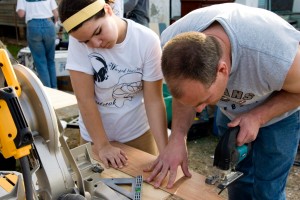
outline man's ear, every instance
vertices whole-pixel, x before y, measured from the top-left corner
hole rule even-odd
[[[217,72],[220,73],[225,76],[228,76],[230,72],[229,65],[224,61],[220,61],[218,65],[218,67]]]

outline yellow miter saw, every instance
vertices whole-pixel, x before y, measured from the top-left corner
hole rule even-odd
[[[134,178],[107,179],[101,178],[100,173],[104,170],[98,163],[91,158],[91,147],[89,143],[70,150],[69,149],[62,134],[63,130],[46,93],[45,89],[38,77],[30,69],[19,64],[12,66],[5,50],[0,48],[0,64],[3,74],[0,74],[0,150],[5,158],[13,157],[20,160],[22,173],[11,171],[0,171],[0,199],[39,199],[52,200],[59,199],[63,200],[70,199],[112,199],[116,200],[131,199],[139,200],[141,193],[142,177],[138,176]],[[117,186],[123,184],[132,185],[132,192]]]

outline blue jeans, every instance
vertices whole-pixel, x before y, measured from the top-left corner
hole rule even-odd
[[[55,65],[55,45],[56,33],[54,23],[49,19],[33,19],[27,22],[27,40],[31,53],[33,57],[35,67],[37,71],[39,77],[41,81],[45,86],[53,88],[57,88],[56,70]]]
[[[286,200],[285,189],[286,183],[290,168],[292,167],[297,151],[300,135],[300,129],[299,124],[300,112],[298,111],[286,118],[274,124],[259,129],[258,135],[256,139],[252,144],[252,148],[249,155],[244,160],[240,162],[236,168],[236,170],[243,172],[244,176],[232,184],[228,188],[228,195],[230,200]],[[227,128],[227,124],[230,120],[223,114],[220,111],[217,116],[217,125],[219,133],[222,134]]]

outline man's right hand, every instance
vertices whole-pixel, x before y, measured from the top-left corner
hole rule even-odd
[[[146,172],[152,172],[148,178],[146,179],[147,183],[152,181],[156,178],[154,185],[155,188],[161,187],[160,186],[167,175],[169,171],[169,179],[167,184],[167,188],[172,188],[176,179],[178,166],[181,166],[183,172],[185,176],[190,177],[191,177],[191,175],[188,169],[188,155],[187,150],[186,141],[183,136],[182,138],[181,136],[177,137],[172,137],[172,133],[168,144],[164,150],[152,164],[146,169],[143,170]]]

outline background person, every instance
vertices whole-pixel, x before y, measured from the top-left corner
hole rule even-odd
[[[149,14],[149,0],[123,0],[124,2],[124,17],[132,20],[147,27],[149,27],[149,21],[150,23]]]
[[[186,144],[186,135],[196,111],[200,112],[208,105],[217,104],[221,111],[216,120],[218,128],[221,134],[230,127],[240,126],[240,131],[237,137],[237,146],[252,142],[252,149],[247,157],[237,165],[236,170],[243,172],[244,176],[229,186],[228,191],[229,199],[240,200],[256,199],[263,200],[281,200],[286,199],[285,194],[286,181],[297,151],[300,134],[299,126],[300,118],[299,114],[300,98],[300,32],[277,15],[267,10],[245,6],[233,3],[205,7],[194,11],[177,21],[166,29],[162,34],[162,43],[164,47],[162,57],[162,68],[165,80],[173,97],[173,108],[172,131],[168,145],[153,164],[145,171],[153,171],[147,181],[151,181],[158,176],[154,186],[158,187],[169,171],[170,175],[167,187],[172,187],[176,176],[178,166],[180,166],[186,176],[190,176],[188,169],[188,160]]]
[[[57,88],[57,83],[55,63],[55,45],[56,36],[55,23],[57,22],[58,18],[57,4],[55,0],[18,0],[17,2],[16,11],[19,17],[25,17],[25,21],[27,25],[27,40],[34,62],[38,75],[38,76],[45,87]]]
[[[107,168],[111,164],[114,168],[121,167],[127,164],[127,157],[122,150],[111,145],[109,141],[118,141],[155,155],[158,147],[160,153],[167,144],[167,127],[165,107],[162,92],[162,74],[160,66],[161,50],[159,38],[153,31],[131,20],[119,18],[114,14],[110,5],[111,1],[97,0],[82,0],[78,1],[68,0],[62,0],[59,6],[59,14],[64,27],[70,36],[66,68],[69,70],[73,88],[77,99],[80,112],[79,123],[81,136],[84,141],[92,141],[94,150]]]

